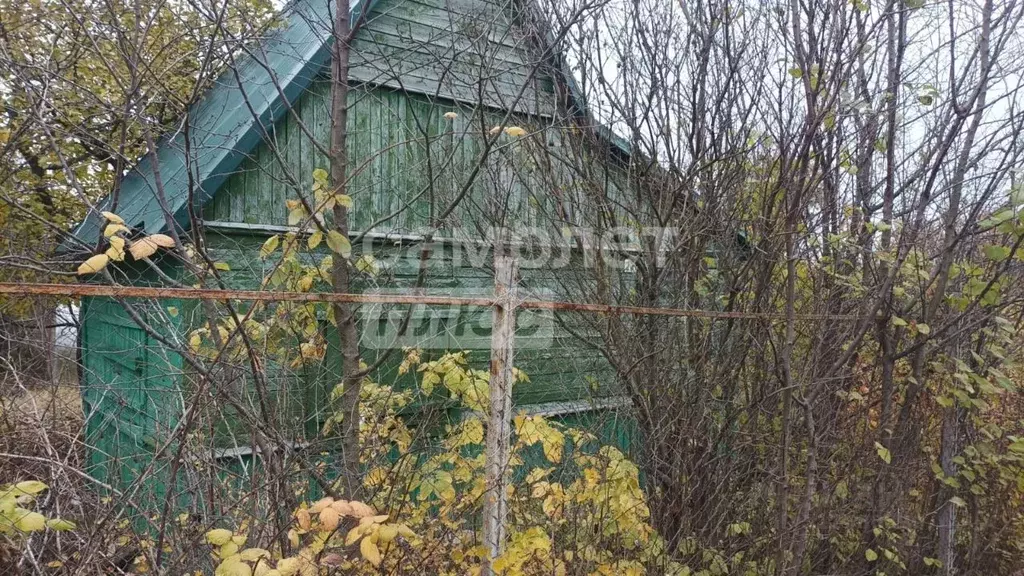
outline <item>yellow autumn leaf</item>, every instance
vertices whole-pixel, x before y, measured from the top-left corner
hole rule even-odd
[[[351,244],[348,238],[336,230],[332,230],[328,232],[327,243],[330,249],[346,258],[351,257]]]
[[[334,531],[338,527],[340,520],[340,515],[337,510],[331,507],[326,507],[320,512],[319,519],[322,529],[329,531]]]
[[[165,248],[171,248],[175,246],[175,242],[174,239],[167,235],[163,234],[151,234],[148,238],[152,240],[157,246]]]
[[[46,520],[46,526],[51,529],[57,531],[65,531],[74,530],[77,525],[73,522],[65,519],[57,518]]]
[[[311,526],[311,519],[308,510],[304,509],[300,509],[296,511],[295,515],[298,524],[301,529],[308,531]]]
[[[44,529],[46,524],[46,519],[42,514],[21,508],[15,508],[11,516],[13,517],[15,527],[22,532],[36,532]]]
[[[78,275],[83,275],[95,273],[101,271],[109,263],[110,259],[107,254],[99,254],[91,257],[85,261],[78,267],[77,272]]]
[[[193,352],[197,352],[202,345],[202,335],[197,331],[195,331],[190,335],[189,344]]]
[[[520,137],[526,134],[526,130],[520,127],[516,126],[512,126],[504,129],[505,134],[514,137]]]
[[[289,558],[283,558],[278,561],[276,569],[279,571],[282,576],[290,576],[298,572],[301,567],[301,561],[297,558],[291,557]]]
[[[266,559],[260,559],[253,568],[252,576],[280,576],[280,572],[272,568]]]
[[[158,250],[158,245],[149,237],[145,237],[132,242],[129,248],[129,252],[135,260],[141,260],[154,254]]]
[[[334,198],[337,204],[342,206],[347,209],[351,209],[353,206],[353,200],[350,195],[342,194],[335,194]]]
[[[317,248],[323,239],[323,234],[320,230],[316,230],[311,234],[307,240],[307,245],[310,250]]]
[[[346,546],[351,546],[364,535],[368,532],[371,526],[367,525],[362,525],[354,528],[350,530],[346,536],[345,543]]]
[[[381,562],[381,557],[379,549],[373,541],[369,538],[363,538],[360,544],[360,551],[363,558],[375,566],[379,566]]]
[[[267,550],[259,548],[251,548],[243,550],[239,554],[240,558],[245,561],[255,561],[264,558],[269,558],[271,554]]]
[[[355,514],[354,509],[351,503],[347,501],[343,500],[337,500],[331,504],[331,507],[335,509],[340,515],[345,516],[354,516]]]
[[[227,559],[231,557],[238,553],[239,549],[239,545],[231,540],[219,547],[218,554],[221,558]]]
[[[328,496],[319,500],[315,503],[309,508],[309,512],[315,514],[319,513],[325,508],[330,506],[334,501],[333,497]]]
[[[109,238],[110,247],[104,253],[113,261],[123,261],[125,257],[125,239],[118,236],[113,236]]]
[[[502,555],[492,561],[491,566],[494,571],[499,574],[503,574],[507,571],[510,566],[510,561],[507,555]]]
[[[380,524],[388,519],[388,515],[379,515],[363,517],[360,520],[359,525],[365,525]]]
[[[114,213],[108,211],[104,211],[100,213],[106,220],[113,223],[118,224],[124,225],[125,221],[121,217]]]
[[[221,528],[219,529],[212,529],[205,534],[206,541],[211,544],[217,546],[221,546],[230,541],[233,534],[230,530]]]
[[[103,233],[105,237],[109,237],[113,236],[119,232],[123,231],[127,232],[129,229],[125,225],[116,223],[109,223],[105,228]]]
[[[15,484],[15,488],[19,491],[25,494],[36,494],[45,490],[48,488],[47,484],[36,480],[31,480],[29,481],[22,481]]]
[[[275,251],[279,244],[280,240],[280,236],[275,234],[267,239],[263,244],[260,249],[260,254],[261,258],[266,258]]]
[[[388,543],[392,541],[396,538],[398,534],[398,530],[397,526],[393,525],[385,525],[380,528],[377,533],[380,542]]]
[[[564,449],[564,434],[555,428],[542,417],[522,416],[515,417],[515,425],[517,433],[524,444],[530,445],[540,443],[546,458],[553,463],[559,463]]]
[[[238,557],[231,557],[224,560],[215,570],[215,576],[251,576],[251,570],[249,565],[245,563]]]

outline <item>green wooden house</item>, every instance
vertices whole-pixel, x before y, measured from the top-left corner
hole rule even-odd
[[[490,292],[493,281],[489,258],[458,253],[490,225],[553,227],[586,207],[572,197],[571,184],[556,190],[539,173],[538,150],[557,151],[567,143],[571,122],[586,112],[563,65],[550,50],[526,6],[500,0],[364,0],[354,7],[351,19],[360,26],[352,51],[349,121],[350,193],[354,202],[350,220],[356,255],[372,250],[382,270],[358,281],[363,290],[396,290],[415,285],[420,263],[416,258],[424,230],[432,230],[435,241],[424,288],[456,296],[478,296]],[[287,201],[311,190],[314,170],[328,167],[329,117],[330,3],[325,0],[300,0],[286,8],[279,23],[261,46],[250,47],[236,70],[225,72],[190,112],[190,127],[161,141],[155,165],[145,158],[126,176],[115,207],[110,199],[77,228],[71,246],[95,247],[102,234],[99,210],[116,211],[137,234],[164,233],[172,224],[186,241],[200,234],[212,259],[227,264],[219,274],[227,287],[255,289],[273,272],[274,258],[260,259],[259,249],[269,237],[297,231],[289,222]],[[175,351],[206,318],[195,301],[118,301],[99,297],[83,299],[81,313],[82,386],[91,472],[105,482],[126,487],[161,465],[154,457],[171,449],[167,440],[185,416],[183,397],[193,381],[191,366]],[[517,336],[515,364],[529,374],[532,382],[516,387],[514,402],[520,409],[593,426],[623,401],[615,394],[606,362],[552,318],[539,318]],[[326,392],[339,380],[338,352],[331,347],[320,364],[267,367],[275,407],[299,444],[321,429]],[[469,348],[472,361],[487,365],[488,310],[432,310],[427,354]],[[224,460],[236,459],[243,475],[252,449],[246,422],[224,415],[208,431],[212,449]],[[192,282],[173,257],[157,258],[157,269],[129,261],[112,271],[123,284],[168,285],[168,279]],[[557,268],[540,266],[523,270],[523,287],[535,297],[566,297]],[[611,142],[593,155],[612,180],[627,156],[622,146]],[[527,137],[500,136],[485,162],[478,165],[485,142],[496,125],[525,127]],[[373,377],[394,383],[401,354],[396,354]],[[377,358],[386,339],[363,344],[366,359]],[[186,470],[177,490],[187,494],[189,477],[205,471]],[[441,220],[437,216],[461,194],[466,199]],[[161,497],[168,488],[159,482],[146,488]],[[608,424],[608,434],[621,434],[621,428]]]

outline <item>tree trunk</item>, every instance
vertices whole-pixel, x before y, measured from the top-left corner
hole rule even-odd
[[[361,484],[359,428],[360,422],[359,400],[361,383],[360,356],[354,304],[338,302],[332,306],[338,332],[342,361],[343,392],[340,399],[340,410],[343,415],[341,431],[341,489],[351,499],[359,499]],[[331,114],[330,179],[336,194],[345,194],[347,189],[347,106],[351,29],[349,0],[337,0],[333,29]],[[331,272],[334,293],[347,293],[351,291],[349,260],[336,253]],[[333,208],[333,229],[347,238],[349,233],[347,208],[337,201]]]

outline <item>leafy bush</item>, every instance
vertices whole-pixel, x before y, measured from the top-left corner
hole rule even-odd
[[[364,462],[366,503],[326,497],[295,509],[286,547],[242,548],[246,541],[245,530],[213,529],[205,535],[218,562],[217,576],[268,576],[313,575],[336,567],[346,573],[402,573],[404,568],[427,574],[479,574],[486,551],[480,542],[479,521],[484,491],[484,400],[487,396],[487,374],[470,368],[463,353],[452,353],[432,362],[420,362],[418,353],[410,350],[401,371],[420,371],[424,387],[442,385],[452,398],[475,411],[448,429],[427,454],[410,450],[412,432],[397,414],[412,401],[412,393],[367,381],[362,385]],[[498,574],[643,574],[650,568],[666,574],[687,574],[689,569],[665,560],[665,544],[651,526],[637,467],[612,446],[601,446],[593,434],[562,426],[541,416],[516,415],[511,476],[521,478],[508,486],[509,506],[507,546],[492,566]],[[529,467],[530,451],[540,448],[545,465]],[[527,376],[517,371],[520,381]]]

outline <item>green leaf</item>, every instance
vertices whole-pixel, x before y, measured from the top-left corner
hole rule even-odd
[[[57,518],[46,520],[46,526],[57,531],[65,531],[74,530],[77,525],[73,522],[68,520]]]
[[[998,262],[1003,260],[1010,256],[1011,252],[1011,248],[1000,245],[988,245],[983,247],[983,252],[988,259]]]
[[[25,494],[36,494],[47,489],[48,487],[45,483],[33,480],[31,481],[23,481],[16,484],[15,488],[19,491]]]
[[[1011,188],[1010,193],[1010,201],[1012,205],[1018,207],[1024,205],[1024,184],[1017,184]]]
[[[865,552],[865,557],[869,562],[873,562],[878,559],[878,555],[874,550],[869,548]]]
[[[261,258],[266,258],[276,250],[279,245],[280,241],[280,236],[275,234],[266,240],[262,246],[260,250],[260,254]]]
[[[337,204],[349,209],[353,208],[353,202],[352,198],[348,195],[344,194],[335,194],[335,200]]]
[[[834,493],[838,499],[843,500],[849,497],[849,490],[847,482],[844,480],[837,483]]]
[[[891,454],[889,450],[879,442],[875,442],[874,444],[877,453],[882,460],[887,464],[891,463]]]
[[[793,67],[788,70],[788,72],[793,78],[797,78],[798,79],[802,77],[803,73],[801,69],[797,67]]]
[[[223,271],[230,271],[230,266],[228,263],[221,261],[216,261],[213,265],[216,270]]]
[[[364,254],[358,258],[355,264],[356,269],[375,277],[380,272],[380,266],[374,257],[368,254]]]
[[[987,218],[979,222],[979,226],[983,229],[993,228],[1011,220],[1014,216],[1013,210],[1008,208],[1004,208],[999,210]]]
[[[926,335],[930,335],[930,326],[926,324],[920,323],[919,322],[916,326],[919,333]]]
[[[905,320],[897,316],[893,316],[892,319],[892,324],[895,326],[907,326],[908,324]]]
[[[315,230],[309,237],[307,241],[307,245],[309,249],[315,249],[322,242],[323,238],[323,233],[319,230]]]
[[[44,529],[46,524],[46,519],[42,514],[24,509],[16,507],[13,513],[15,527],[22,532],[36,532]]]
[[[966,507],[967,503],[961,498],[957,496],[953,497],[948,501],[958,507]]]
[[[327,241],[328,247],[333,251],[341,255],[345,258],[350,258],[352,249],[350,241],[346,237],[336,230],[331,230],[328,234]]]

